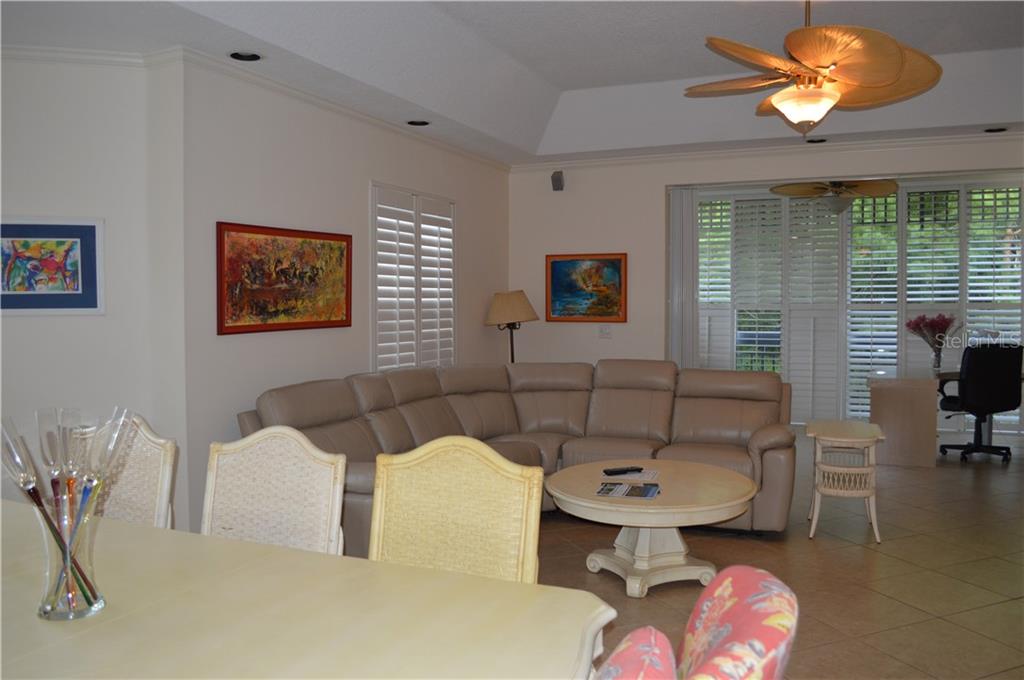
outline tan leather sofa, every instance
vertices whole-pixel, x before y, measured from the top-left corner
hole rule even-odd
[[[344,379],[319,380],[268,390],[257,399],[256,409],[237,415],[242,436],[269,425],[289,425],[306,433],[319,448],[348,455],[343,514],[346,555],[367,555],[376,453],[405,452],[442,435],[463,434],[483,440],[515,463],[541,466],[548,475],[567,465],[617,458],[665,458],[721,465],[750,477],[761,486],[747,513],[721,526],[744,529],[781,531],[787,524],[792,493],[795,462],[794,437],[789,428],[790,388],[774,373],[677,369],[673,362],[645,360],[601,360],[594,366],[584,363],[526,363],[434,369],[420,368],[354,375]],[[554,509],[550,498],[545,498],[544,509]]]

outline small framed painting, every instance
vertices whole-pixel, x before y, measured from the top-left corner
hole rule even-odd
[[[546,321],[622,323],[627,321],[627,253],[610,253],[605,254],[546,255]]]
[[[5,219],[0,223],[0,253],[2,257],[2,280],[0,284],[0,306],[4,314],[103,314],[102,254],[103,250],[103,221],[93,219]]]
[[[217,331],[219,335],[256,332],[318,328],[351,326],[351,288],[352,236],[346,234],[286,229],[222,222],[217,222]]]

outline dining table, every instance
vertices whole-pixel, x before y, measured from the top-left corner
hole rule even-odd
[[[436,678],[582,678],[591,673],[594,659],[602,653],[602,629],[614,619],[617,611],[591,593],[567,588],[519,583],[466,574],[345,557],[144,526],[99,517],[94,547],[95,584],[107,602],[94,616],[74,621],[47,621],[36,616],[46,582],[44,537],[31,505],[7,500],[2,502],[2,627],[0,635],[2,677],[205,678],[265,677]]]

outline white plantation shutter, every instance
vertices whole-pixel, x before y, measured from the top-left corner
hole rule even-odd
[[[789,200],[788,241],[789,262],[788,271],[787,379],[792,384],[792,419],[797,422],[837,417],[840,395],[840,375],[838,357],[839,328],[838,316],[840,251],[840,219],[820,201],[804,199]]]
[[[375,328],[374,369],[379,370],[419,365],[440,366],[453,364],[455,352],[454,251],[454,204],[396,188],[373,185],[375,288]]]
[[[764,199],[738,200],[733,203],[733,279],[732,295],[736,316],[734,366],[740,370],[782,371],[782,241],[783,225],[782,200],[777,198]]]
[[[731,298],[732,210],[731,201],[700,201],[697,206],[698,274],[698,316],[699,320],[698,339],[700,366],[706,368],[732,369],[733,326]]]
[[[960,295],[960,242],[958,206],[959,190],[943,191],[907,192],[907,211],[906,300],[908,304],[929,303],[928,312],[935,308],[935,303],[957,303]]]
[[[858,198],[848,211],[849,226],[848,251],[848,296],[846,327],[847,352],[846,417],[867,418],[870,411],[869,379],[879,377],[897,377],[899,317],[898,308],[898,224],[896,195],[882,198]]]

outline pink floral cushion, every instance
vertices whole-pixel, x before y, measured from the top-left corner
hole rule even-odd
[[[708,585],[696,604],[689,620],[684,640],[680,649],[679,677],[696,680],[782,679],[792,642],[795,636],[798,616],[797,598],[788,587],[767,571],[748,566],[733,566],[724,570]]]
[[[611,680],[622,678],[641,680],[675,680],[675,660],[669,640],[662,632],[649,625],[632,631],[624,638],[597,672],[597,680]]]

